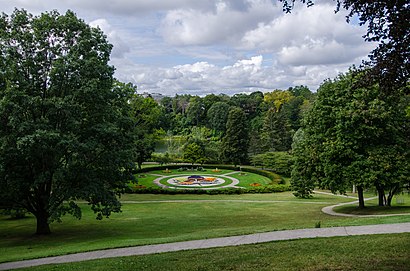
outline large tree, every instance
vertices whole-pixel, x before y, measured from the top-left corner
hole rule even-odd
[[[343,193],[352,185],[357,185],[359,193],[360,207],[364,207],[362,189],[375,186],[379,192],[380,198],[384,199],[384,191],[388,191],[389,195],[385,203],[381,200],[379,205],[390,204],[393,196],[409,176],[410,161],[409,152],[409,120],[405,113],[405,109],[408,103],[403,95],[385,96],[379,89],[378,84],[370,87],[359,87],[365,75],[351,72],[345,75],[341,75],[334,81],[327,80],[319,89],[317,99],[308,114],[302,132],[298,132],[294,145],[295,166],[292,176],[292,182],[298,196],[307,196],[311,191],[315,182],[321,187],[328,188],[335,192]]]
[[[66,213],[70,213],[77,217],[81,217],[81,211],[75,200],[85,200],[89,202],[98,219],[120,210],[120,203],[116,196],[129,178],[129,170],[132,165],[132,122],[129,116],[128,100],[131,94],[112,88],[114,67],[107,65],[112,47],[99,29],[92,28],[70,11],[63,16],[55,11],[34,16],[23,10],[15,10],[11,16],[2,13],[0,20],[0,195],[10,208],[25,208],[37,218],[37,235],[50,233],[50,223],[61,218]]]

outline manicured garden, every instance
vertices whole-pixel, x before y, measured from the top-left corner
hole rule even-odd
[[[197,167],[175,166],[170,167],[162,166],[144,168],[135,174],[136,183],[129,182],[129,193],[194,193],[231,194],[254,193],[281,192],[290,190],[290,186],[284,184],[286,180],[276,174],[250,167],[246,168],[239,168],[231,166],[225,166],[225,168],[212,167],[212,166]],[[211,186],[192,185],[194,186],[185,185],[179,186],[177,182],[183,182],[186,177],[198,175],[203,177],[220,179],[220,183]],[[223,191],[197,191],[204,189],[217,189]],[[174,189],[183,189],[186,191],[177,191]],[[157,179],[157,183],[153,182]]]
[[[320,222],[321,227],[389,223],[410,222],[410,216],[403,216],[363,218],[351,218],[330,216],[322,213],[320,208],[342,202],[348,202],[353,200],[348,198],[317,194],[311,199],[296,199],[291,192],[262,194],[220,195],[174,195],[126,194],[121,198],[123,205],[123,213],[113,214],[109,219],[97,220],[87,204],[81,204],[83,211],[83,216],[80,221],[69,216],[63,217],[63,223],[55,223],[51,225],[52,234],[44,236],[34,236],[36,221],[32,216],[19,220],[13,220],[5,216],[0,216],[0,262],[34,258],[117,247],[162,243],[246,234],[286,229],[313,228]]]

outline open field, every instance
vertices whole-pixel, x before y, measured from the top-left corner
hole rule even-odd
[[[410,216],[399,216],[375,218],[350,218],[329,216],[322,213],[320,208],[342,202],[347,202],[353,200],[348,198],[317,194],[310,200],[297,199],[289,192],[284,193],[264,194],[222,195],[154,195],[147,194],[139,195],[124,195],[121,199],[123,203],[123,213],[114,214],[108,219],[97,221],[86,203],[81,205],[83,212],[83,217],[80,221],[68,216],[64,217],[62,223],[52,224],[53,235],[47,236],[34,236],[35,226],[35,219],[31,216],[22,220],[11,220],[4,216],[0,216],[0,262],[41,257],[108,248],[191,240],[253,233],[287,229],[312,228],[320,221],[323,227],[406,222],[410,222]]]
[[[54,265],[50,265],[18,270],[42,270],[49,271],[56,270],[60,271],[83,270],[95,271],[104,270],[153,270],[157,271],[164,270],[259,270],[357,270],[408,270],[410,257],[410,233],[399,234],[341,237],[308,239],[267,243],[255,245],[245,245],[234,247],[195,250],[140,256],[124,257]]]

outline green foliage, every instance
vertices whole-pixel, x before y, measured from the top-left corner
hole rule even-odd
[[[109,58],[112,46],[100,30],[92,28],[69,11],[64,16],[55,11],[34,16],[23,10],[15,10],[11,17],[4,14],[0,17],[0,50],[3,56],[0,65],[0,197],[13,208],[23,208],[34,214],[37,219],[37,234],[46,234],[50,232],[49,224],[68,212],[80,218],[81,213],[75,201],[79,199],[87,200],[99,219],[121,210],[115,194],[125,187],[125,183],[130,177],[129,171],[133,163],[132,128],[128,103],[131,93],[127,90],[112,88],[114,67],[108,65]]]
[[[141,167],[142,163],[148,160],[155,149],[155,146],[158,139],[158,125],[159,125],[162,112],[158,104],[150,97],[143,98],[145,97],[136,94],[136,87],[129,84],[124,84],[117,81],[115,87],[120,88],[130,88],[134,90],[133,94],[130,100],[131,113],[134,123],[134,132],[135,140],[134,147],[136,156],[136,160],[138,167]]]
[[[210,128],[213,129],[218,132],[224,133],[226,129],[226,124],[228,116],[230,106],[227,103],[223,102],[217,102],[212,105],[209,109],[207,113],[207,120]]]
[[[226,162],[231,162],[235,165],[241,164],[245,164],[248,160],[248,156],[249,136],[246,118],[245,113],[239,108],[235,107],[229,111],[228,120],[226,126],[226,134],[222,141],[222,154]]]
[[[164,189],[157,187],[153,187],[141,188],[135,189],[130,188],[125,192],[132,194],[165,194],[169,195],[186,194],[194,194],[217,195],[232,195],[245,194],[268,193],[277,193],[282,192],[291,191],[291,187],[289,185],[279,184],[273,184],[275,185],[264,186],[251,188],[247,189],[237,188],[228,188],[207,190],[201,189]]]
[[[268,152],[261,154],[255,155],[251,157],[251,163],[255,166],[260,166],[266,168],[268,168],[274,172],[278,173],[278,174],[286,176],[290,176],[292,165],[292,157],[289,153],[285,152]]]
[[[281,111],[283,105],[290,101],[293,97],[292,93],[288,91],[276,90],[264,94],[264,101],[268,106],[271,109],[275,112],[277,112]]]
[[[378,85],[362,86],[363,75],[351,72],[340,76],[335,80],[325,82],[319,89],[317,99],[312,109],[308,114],[303,132],[294,144],[295,167],[292,176],[292,183],[299,195],[308,195],[316,181],[320,187],[326,187],[335,192],[343,193],[354,184],[360,188],[373,186],[381,187],[379,194],[387,189],[391,197],[403,182],[405,176],[409,176],[409,144],[408,137],[409,131],[408,120],[405,115],[406,102],[401,95],[385,96],[380,90]]]
[[[270,151],[285,151],[289,150],[291,146],[292,134],[290,125],[288,120],[283,112],[284,111],[277,112],[273,109],[270,109],[266,114],[262,131],[261,136],[261,140],[265,150]]]
[[[193,164],[196,163],[201,163],[201,164],[205,162],[205,157],[204,148],[200,145],[196,143],[190,143],[184,147],[183,154],[183,156],[184,160],[189,162]]]

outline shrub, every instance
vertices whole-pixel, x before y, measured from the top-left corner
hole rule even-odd
[[[260,166],[264,168],[268,168],[274,172],[287,176],[290,176],[293,161],[292,160],[292,156],[287,152],[266,152],[266,153],[255,155],[251,157],[252,164],[255,166]]]

